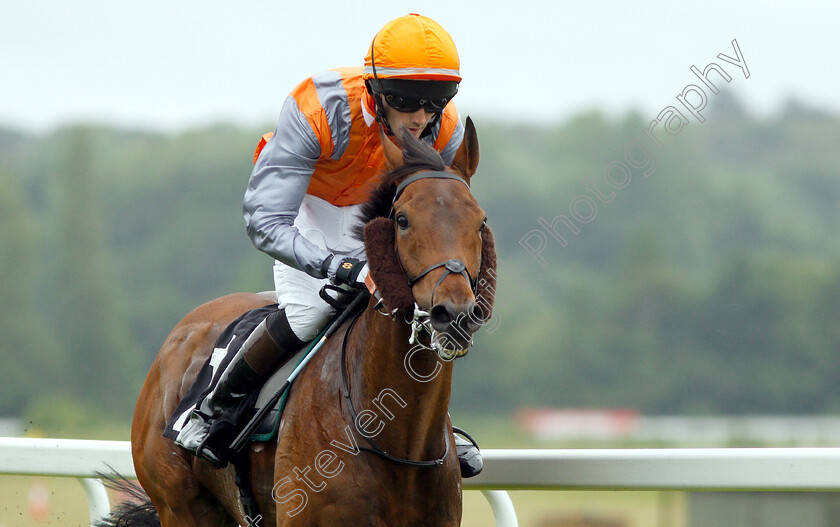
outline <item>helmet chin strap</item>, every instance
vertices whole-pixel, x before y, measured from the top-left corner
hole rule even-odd
[[[376,93],[372,91],[372,96],[374,100],[375,119],[382,127],[388,137],[394,137],[394,134],[385,116],[384,107],[383,109],[384,102],[380,101],[381,94]]]
[[[391,137],[395,136],[385,116],[383,107],[384,101],[379,100],[382,95],[382,87],[376,72],[376,68],[374,54],[374,47],[376,35],[371,44],[371,64],[374,81],[366,80],[366,88],[371,94],[374,100],[375,119],[384,129],[387,136]]]

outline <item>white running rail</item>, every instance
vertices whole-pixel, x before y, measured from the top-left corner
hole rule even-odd
[[[561,490],[692,490],[840,491],[840,448],[713,448],[709,449],[586,449],[540,450],[482,450],[486,468],[478,477],[464,481],[464,489],[482,490],[490,503],[499,527],[517,527],[516,514],[506,489]],[[0,438],[0,474],[74,477],[80,480],[88,496],[91,522],[107,514],[110,509],[107,495],[95,473],[116,471],[129,478],[135,477],[129,442],[50,439]]]
[[[107,441],[29,438],[0,438],[0,474],[72,477],[77,478],[83,486],[88,499],[91,525],[110,512],[110,503],[104,486],[97,477],[97,473],[109,473],[116,472],[127,478],[136,478],[130,450],[130,443],[126,441]],[[483,493],[490,504],[496,519],[496,527],[518,527],[515,511],[507,492],[498,490],[484,490]]]

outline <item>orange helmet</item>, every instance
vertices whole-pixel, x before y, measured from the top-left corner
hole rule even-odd
[[[378,79],[397,78],[419,80],[453,81],[457,83],[461,81],[459,70],[459,59],[455,45],[451,37],[438,23],[427,17],[412,13],[389,22],[377,33],[365,58],[364,79]]]
[[[399,111],[415,111],[421,107],[437,114],[434,118],[438,120],[448,101],[457,93],[461,77],[459,71],[460,63],[455,45],[451,37],[438,23],[427,17],[413,13],[388,22],[375,36],[366,57],[363,74],[368,92],[372,95],[382,95],[389,105]],[[390,127],[384,117],[379,97],[374,97],[377,120],[384,124],[386,132],[391,135]],[[427,127],[424,133],[430,132],[432,127]]]

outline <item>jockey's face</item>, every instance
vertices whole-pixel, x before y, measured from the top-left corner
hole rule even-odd
[[[398,138],[401,134],[400,129],[404,127],[413,135],[418,138],[435,114],[427,111],[422,107],[413,112],[405,112],[397,111],[386,103],[383,98],[385,117],[394,135]]]

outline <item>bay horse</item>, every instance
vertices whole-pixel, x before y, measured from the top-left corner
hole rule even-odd
[[[380,185],[362,209],[362,228],[371,274],[381,294],[380,302],[373,296],[357,319],[342,326],[306,366],[291,388],[276,441],[249,444],[250,482],[264,526],[459,526],[462,498],[460,472],[448,413],[454,357],[465,354],[479,325],[491,315],[496,255],[485,215],[468,188],[479,161],[477,134],[468,117],[463,141],[450,167],[446,167],[438,153],[408,133],[403,138],[404,152],[383,137],[387,168]],[[218,469],[184,451],[162,435],[163,428],[213,349],[218,336],[227,325],[248,310],[277,302],[263,294],[236,293],[211,301],[190,312],[168,335],[143,385],[135,411],[131,433],[132,453],[137,477],[150,500],[104,525],[161,525],[165,527],[215,527],[256,524],[240,506],[233,468]]]

